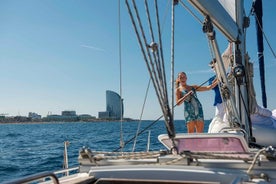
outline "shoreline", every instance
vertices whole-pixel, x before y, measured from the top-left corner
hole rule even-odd
[[[5,124],[45,124],[50,123],[48,124],[61,123],[88,123],[105,122],[121,122],[120,120],[95,120],[91,121],[34,121],[18,122],[0,122],[0,125]],[[123,120],[122,122],[135,122],[139,120],[137,120]],[[150,120],[141,120],[144,121],[152,121]]]

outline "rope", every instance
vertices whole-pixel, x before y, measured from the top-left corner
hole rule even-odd
[[[118,153],[110,152],[106,152],[92,151],[88,149],[84,149],[86,150],[82,150],[81,155],[82,158],[87,158],[89,159],[91,163],[102,160],[108,160],[127,159],[132,159],[151,158],[157,158],[162,155],[166,154],[168,153],[164,151],[160,151],[142,152],[122,152]]]
[[[92,152],[91,150],[87,149],[83,150],[81,154],[81,155],[83,159],[87,158],[89,159],[91,163],[95,163],[97,165],[96,161],[106,160],[110,160],[127,159],[137,159],[156,159],[156,163],[150,162],[146,163],[149,165],[169,165],[174,164],[181,161],[185,159],[191,160],[192,159],[196,159],[198,163],[198,159],[219,159],[238,160],[242,160],[245,162],[252,161],[252,163],[249,168],[247,172],[249,175],[251,171],[257,160],[257,159],[261,153],[266,149],[264,148],[256,153],[256,154],[244,152],[194,152],[184,151],[182,152],[177,156],[173,159],[165,162],[161,162],[157,159],[161,156],[164,156],[168,154],[168,152],[164,151],[139,152],[125,152],[114,154],[114,152],[100,152],[96,151]],[[140,163],[145,165],[145,162]],[[137,165],[140,162],[136,162]],[[253,158],[253,154],[254,156],[255,154],[254,159]]]
[[[262,148],[264,149],[259,150],[255,156],[253,161],[248,170],[247,171],[247,172],[249,175],[254,166],[257,160],[257,159],[262,152],[266,150],[266,148]]]
[[[247,162],[252,160],[252,156],[253,154],[241,152],[207,152],[193,152],[185,151],[180,155],[184,155],[189,158],[202,159],[222,159],[227,160],[225,159],[236,160],[242,160]]]

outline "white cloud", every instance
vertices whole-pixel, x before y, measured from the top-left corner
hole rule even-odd
[[[82,47],[94,50],[98,51],[105,52],[105,50],[101,48],[96,47],[88,45],[83,45],[85,44],[79,46],[81,46]]]

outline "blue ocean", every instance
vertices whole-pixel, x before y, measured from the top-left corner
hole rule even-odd
[[[157,139],[158,135],[162,134],[166,134],[166,129],[163,121],[142,121],[140,124],[139,121],[132,121],[130,122],[63,122],[43,123],[0,124],[0,182],[3,182],[44,171],[54,171],[62,169],[63,165],[64,142],[69,140],[68,153],[69,167],[73,167],[78,166],[77,158],[79,150],[84,146],[88,147],[92,150],[103,151],[113,151],[119,149],[120,141],[120,136],[123,136],[125,144],[124,151],[131,151],[133,148],[133,139],[137,132],[137,128],[140,127],[139,131],[141,135],[137,139],[135,151],[146,151],[148,137],[150,134],[150,150],[155,150],[166,149]],[[184,121],[177,120],[179,121],[175,121],[175,129],[177,133],[185,133],[186,129]],[[207,131],[210,121],[205,121],[205,132]],[[120,134],[121,126],[123,131]]]

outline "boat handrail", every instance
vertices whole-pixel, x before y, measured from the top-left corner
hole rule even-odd
[[[28,176],[22,178],[7,182],[1,183],[4,184],[19,184],[26,183],[30,182],[37,181],[39,180],[48,177],[46,178],[51,178],[54,184],[59,184],[59,181],[56,175],[52,172],[42,172],[40,173]]]
[[[71,168],[59,170],[60,171],[55,171],[54,174],[57,174],[55,175],[60,174],[67,172],[78,170],[79,170],[79,166],[77,167]]]

